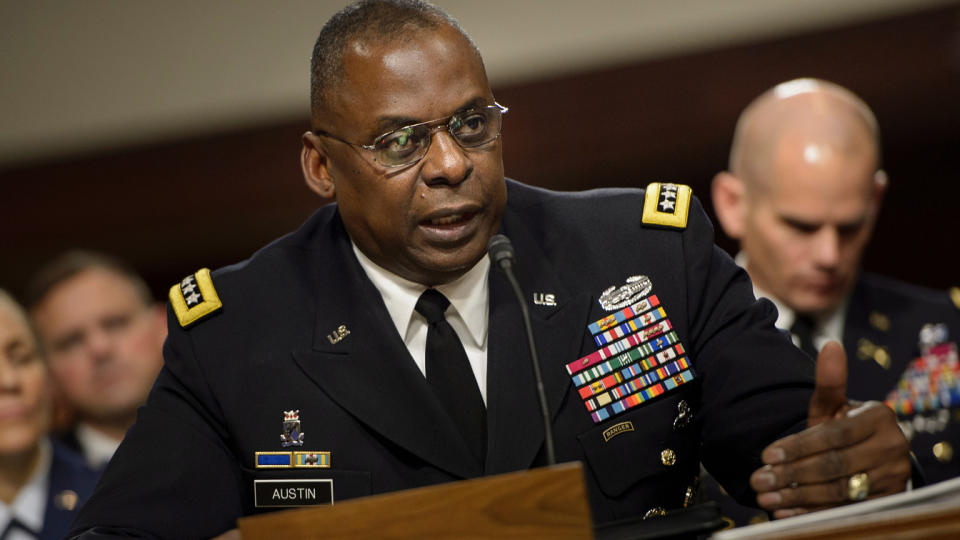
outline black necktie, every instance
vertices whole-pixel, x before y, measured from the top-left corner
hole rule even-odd
[[[789,331],[798,337],[799,343],[799,348],[816,360],[818,352],[813,343],[813,334],[814,322],[812,318],[797,314],[796,318]]]
[[[486,445],[486,410],[474,375],[462,344],[456,333],[444,316],[450,301],[441,293],[434,289],[427,289],[419,299],[414,309],[428,320],[428,328],[426,346],[426,376],[428,383],[450,416],[458,426],[468,446],[482,465],[485,459]]]

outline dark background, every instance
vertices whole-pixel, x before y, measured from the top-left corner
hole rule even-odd
[[[891,180],[875,236],[865,255],[865,269],[939,288],[960,284],[956,260],[960,153],[960,7],[954,6],[769,41],[649,61],[537,82],[494,88],[497,100],[511,108],[503,129],[505,166],[508,176],[539,186],[569,191],[604,186],[641,186],[653,180],[688,183],[709,209],[709,184],[714,174],[725,167],[734,125],[740,110],[754,97],[779,82],[801,76],[821,77],[848,87],[872,106],[882,127],[884,164]],[[125,256],[145,277],[161,299],[169,285],[202,266],[214,268],[243,259],[268,241],[297,227],[322,202],[305,187],[299,168],[300,135],[308,126],[304,120],[132,149],[0,169],[0,285],[19,295],[35,267],[66,249],[80,246]],[[717,231],[717,242],[730,251],[734,246]]]

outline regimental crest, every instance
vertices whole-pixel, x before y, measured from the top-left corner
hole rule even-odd
[[[614,311],[630,305],[648,294],[652,289],[652,282],[647,276],[642,275],[629,276],[626,280],[626,284],[619,287],[611,286],[600,294],[598,301],[605,311]]]
[[[299,410],[291,410],[289,411],[283,411],[284,417],[281,436],[281,443],[282,447],[299,446],[303,445],[304,434],[301,430],[301,425],[299,417]]]

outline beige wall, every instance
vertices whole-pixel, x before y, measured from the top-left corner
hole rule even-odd
[[[35,160],[291,120],[306,116],[307,74],[310,48],[323,21],[346,2],[329,0],[266,2],[259,0],[210,1],[174,0],[159,2],[112,0],[64,1],[0,1],[0,52],[0,167]],[[437,0],[440,5],[457,17],[483,50],[494,84],[501,86],[600,67],[842,24],[954,2],[943,0]]]

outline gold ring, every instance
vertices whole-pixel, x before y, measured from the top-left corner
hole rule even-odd
[[[869,493],[870,485],[869,479],[866,473],[858,473],[850,477],[848,481],[848,496],[851,501],[860,501],[865,499]]]

